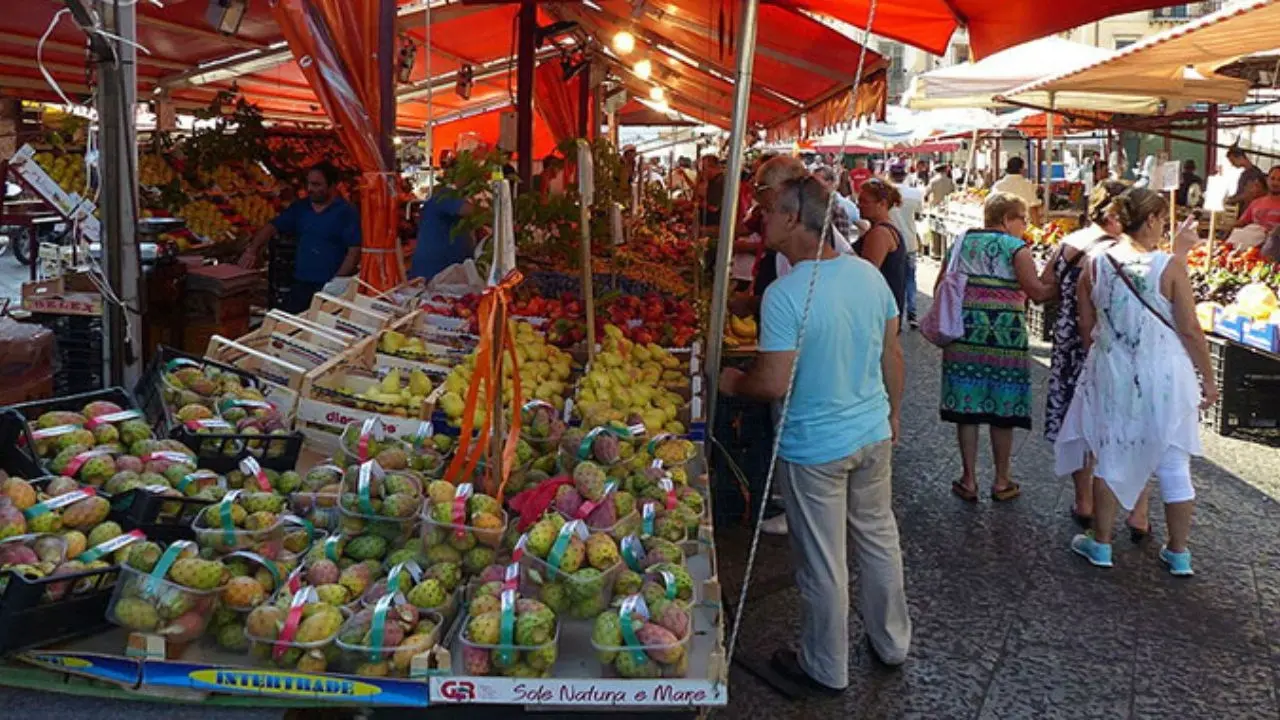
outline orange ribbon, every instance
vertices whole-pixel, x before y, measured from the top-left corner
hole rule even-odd
[[[501,336],[500,352],[507,352],[512,362],[513,408],[520,408],[523,402],[517,355],[513,336],[508,322],[504,322],[501,328],[495,326],[499,315],[506,319],[512,291],[524,278],[518,270],[512,270],[498,285],[485,289],[478,308],[480,339],[477,349],[475,367],[465,400],[461,432],[456,451],[444,478],[456,486],[463,478],[471,478],[487,446],[493,420],[492,413],[487,410],[479,431],[473,438],[474,414],[481,387],[486,387],[486,396],[492,398],[502,377],[492,378],[494,343]],[[506,484],[513,466],[521,428],[521,413],[513,410],[511,426],[504,444],[494,493],[492,467],[484,490],[502,503]]]

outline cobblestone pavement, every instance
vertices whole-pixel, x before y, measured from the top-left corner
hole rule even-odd
[[[950,494],[949,482],[959,477],[960,463],[951,427],[937,420],[940,352],[914,332],[905,337],[908,374],[902,441],[894,457],[895,510],[899,520],[914,633],[910,659],[897,674],[872,669],[858,618],[851,619],[851,688],[842,697],[790,701],[738,665],[731,670],[729,717],[960,720],[1107,718],[1206,720],[1278,718],[1277,673],[1280,668],[1280,536],[1277,532],[1280,449],[1206,434],[1206,457],[1192,461],[1198,504],[1191,543],[1197,576],[1177,581],[1163,570],[1156,555],[1165,533],[1162,513],[1153,502],[1154,540],[1142,547],[1117,534],[1115,569],[1096,570],[1067,550],[1076,528],[1067,515],[1073,499],[1069,479],[1054,479],[1052,449],[1040,434],[1048,359],[1048,346],[1035,346],[1036,431],[1016,434],[1013,468],[1024,495],[1013,503],[967,505]],[[785,539],[763,537],[737,652],[750,662],[765,664],[774,649],[793,641],[798,631],[798,593],[793,584]],[[745,529],[724,529],[718,540],[722,576],[736,588],[751,536]],[[979,464],[984,486],[992,481],[987,448]],[[921,288],[932,287],[931,267],[921,267]]]

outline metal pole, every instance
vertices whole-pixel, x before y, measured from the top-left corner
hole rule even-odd
[[[716,248],[714,280],[711,301],[706,364],[708,376],[707,417],[708,433],[713,432],[718,393],[718,382],[722,359],[722,351],[729,285],[729,275],[736,227],[738,199],[747,125],[747,114],[751,91],[759,0],[743,0],[734,88],[734,103],[733,122],[730,134],[724,191],[721,201],[719,240]]]
[[[1218,129],[1219,123],[1219,106],[1215,104],[1209,104],[1206,121],[1206,138],[1204,172],[1206,183],[1208,177],[1215,174],[1216,168]]]
[[[137,205],[136,201],[137,171],[135,116],[137,80],[136,51],[131,42],[136,42],[136,10],[133,3],[103,2],[101,6],[104,26],[113,34],[129,42],[113,39],[108,41],[115,54],[100,58],[98,69],[101,102],[99,126],[101,154],[99,167],[102,207],[102,263],[106,281],[123,306],[111,302],[104,304],[105,366],[111,385],[133,386],[139,377],[142,318],[140,314],[140,268],[136,238]]]
[[[584,139],[590,140],[589,132],[592,94],[590,84],[591,72],[592,68],[589,63],[579,74],[578,119],[578,136]]]
[[[532,188],[533,134],[533,103],[537,21],[537,10],[534,0],[522,0],[519,11],[518,36],[517,85],[517,167],[523,188]]]
[[[1046,114],[1046,133],[1044,167],[1044,192],[1040,215],[1042,223],[1047,220],[1051,205],[1051,187],[1053,175],[1053,150],[1054,134],[1053,109],[1055,105],[1056,98],[1054,93],[1049,93],[1049,110]]]

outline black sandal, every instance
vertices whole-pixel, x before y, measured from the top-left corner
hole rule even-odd
[[[1136,527],[1130,521],[1127,517],[1125,523],[1129,531],[1130,539],[1133,544],[1141,544],[1150,538],[1151,532],[1150,524],[1146,529]]]
[[[959,481],[953,481],[951,488],[953,493],[967,503],[978,503],[978,496],[976,488],[969,488]]]
[[[1006,502],[1014,500],[1020,496],[1021,490],[1019,483],[1011,482],[1003,488],[992,487],[990,493],[991,499],[995,502]]]

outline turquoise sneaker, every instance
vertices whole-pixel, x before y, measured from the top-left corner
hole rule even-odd
[[[1167,546],[1163,546],[1160,551],[1159,556],[1161,560],[1168,568],[1170,574],[1179,577],[1190,577],[1194,575],[1191,563],[1191,554],[1189,550],[1185,550],[1181,552],[1174,552],[1169,550]]]
[[[1071,542],[1071,549],[1077,554],[1085,558],[1095,567],[1109,568],[1113,567],[1112,558],[1112,548],[1111,544],[1098,543],[1090,534],[1081,534],[1075,536]]]

